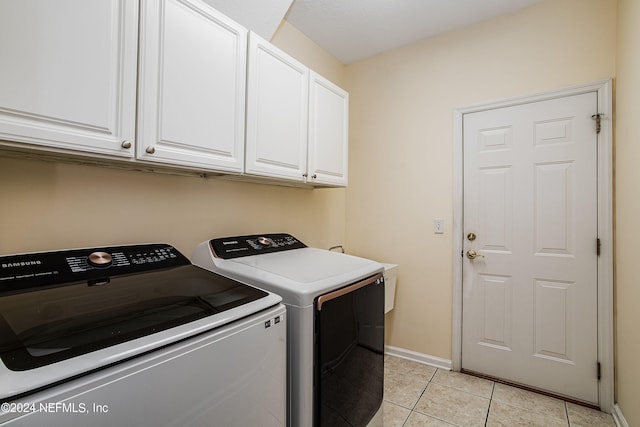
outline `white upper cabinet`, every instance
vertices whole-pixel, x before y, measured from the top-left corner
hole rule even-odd
[[[247,127],[245,173],[310,183],[316,185],[347,186],[348,114],[348,93],[251,32],[249,39],[249,54],[247,108]]]
[[[203,0],[8,0],[0,3],[0,146],[28,149],[36,148],[61,154],[124,160],[128,162],[199,171],[261,176],[315,185],[347,186],[348,94],[262,38],[219,12]]]
[[[348,93],[311,70],[309,92],[309,103],[308,169],[309,181],[313,183],[341,186],[347,186],[348,154],[348,124],[349,102]]]
[[[135,129],[138,7],[136,0],[104,0],[98,1],[76,0],[20,0],[2,2],[0,17],[0,56],[2,63],[0,74],[0,134],[1,144],[46,147],[50,150],[57,150],[132,157]]]
[[[252,32],[249,38],[249,57],[248,76],[246,153],[245,172],[249,174],[304,181],[307,163],[308,95],[309,69]]]
[[[244,154],[245,92],[246,75],[247,31],[242,27],[199,0],[142,0],[142,9],[140,39],[140,65],[137,155],[139,159],[206,170],[242,173]]]

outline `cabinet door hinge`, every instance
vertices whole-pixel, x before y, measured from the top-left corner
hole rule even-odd
[[[597,240],[596,245],[597,243],[597,256],[600,256],[601,254],[601,241],[598,237],[596,240]]]
[[[591,118],[595,120],[596,124],[596,132],[598,135],[601,131],[601,120],[603,115],[599,113],[591,116]]]
[[[600,381],[601,379],[601,363],[599,362],[597,362],[597,380]]]

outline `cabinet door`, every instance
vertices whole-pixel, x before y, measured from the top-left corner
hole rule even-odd
[[[140,53],[139,126],[137,153],[139,159],[206,170],[243,172],[246,67],[246,30],[199,0],[142,0]]]
[[[0,138],[8,145],[21,146],[26,143],[58,151],[75,151],[131,157],[135,129],[138,4],[136,0],[111,0],[97,1],[75,0],[21,0],[0,2],[0,57],[2,62],[0,84]]]
[[[252,174],[303,181],[306,174],[308,107],[308,84],[309,72],[308,68],[251,32],[249,46],[249,60],[247,106],[247,131],[245,172]]]
[[[349,102],[348,93],[316,73],[312,71],[310,78],[309,135],[309,166],[310,183],[314,183],[341,186],[347,186],[348,154],[348,118]]]

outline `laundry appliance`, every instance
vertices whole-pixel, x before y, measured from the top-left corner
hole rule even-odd
[[[288,425],[292,427],[351,426],[381,425],[381,406],[383,395],[384,355],[384,289],[383,266],[373,261],[345,254],[309,247],[293,236],[283,233],[216,238],[200,243],[191,259],[194,264],[280,295],[287,309],[288,347],[287,373],[288,379]]]
[[[167,244],[145,244],[67,250],[0,256],[0,427],[77,426],[284,426],[286,422],[286,312],[279,296],[192,265],[178,250]]]

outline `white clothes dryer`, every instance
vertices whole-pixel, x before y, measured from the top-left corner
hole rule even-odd
[[[287,331],[288,425],[293,427],[330,426],[367,426],[373,419],[378,420],[383,396],[384,356],[384,290],[383,265],[370,260],[326,250],[308,247],[293,236],[286,234],[266,234],[217,238],[203,242],[196,249],[191,262],[204,268],[280,295],[287,309]]]

